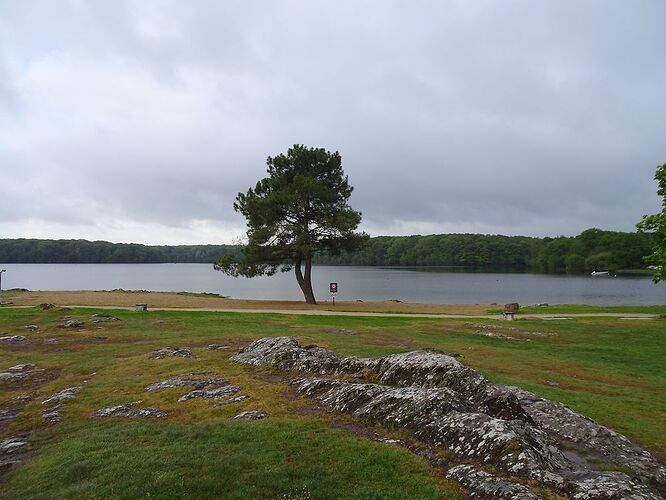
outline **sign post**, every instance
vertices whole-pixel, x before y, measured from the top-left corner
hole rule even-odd
[[[329,290],[332,298],[333,306],[335,306],[335,298],[337,294],[338,290],[338,283],[336,282],[331,282],[329,285]]]

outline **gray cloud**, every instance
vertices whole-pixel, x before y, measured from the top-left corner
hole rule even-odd
[[[656,165],[665,162],[666,70],[661,22],[666,16],[666,5],[656,0],[633,5],[620,1],[603,2],[453,1],[445,2],[336,2],[326,6],[304,1],[226,3],[210,1],[184,2],[5,2],[0,7],[0,229],[3,236],[82,237],[153,242],[229,242],[242,233],[244,223],[230,208],[234,197],[264,175],[266,158],[298,142],[340,151],[355,191],[351,203],[364,213],[364,228],[376,235],[451,231],[520,234],[574,234],[590,226],[630,231],[641,215],[659,209],[652,178]]]

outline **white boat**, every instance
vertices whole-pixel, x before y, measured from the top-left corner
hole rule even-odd
[[[609,277],[610,275],[609,271],[593,271],[591,274],[591,276],[596,277]]]

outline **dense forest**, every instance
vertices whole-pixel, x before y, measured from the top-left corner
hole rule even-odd
[[[214,263],[220,254],[229,252],[234,253],[239,252],[239,247],[231,245],[199,245],[155,246],[138,244],[112,243],[104,241],[70,240],[12,239],[0,239],[0,263]]]
[[[455,266],[473,269],[506,271],[580,274],[598,270],[611,271],[646,268],[642,257],[651,253],[652,239],[651,234],[608,231],[589,229],[574,237],[538,238],[518,236],[463,234],[452,234],[417,236],[383,236],[371,238],[363,250],[337,255],[320,255],[315,259],[316,264],[387,266]],[[240,247],[231,245],[200,245],[156,246],[76,240],[0,239],[0,263],[214,263],[222,253],[240,253]]]
[[[616,271],[626,269],[639,269],[647,267],[642,257],[651,253],[652,236],[644,233],[630,233],[589,229],[575,237],[539,238],[512,236],[465,234],[446,234],[440,235],[377,237],[371,238],[363,250],[338,256],[322,255],[315,261],[320,264],[333,264],[387,266],[456,266],[474,269],[497,270],[505,271],[579,274],[596,270]]]

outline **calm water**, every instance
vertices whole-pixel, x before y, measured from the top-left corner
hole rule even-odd
[[[318,300],[329,300],[328,283],[332,281],[339,283],[338,300],[376,300],[397,299],[410,302],[441,303],[503,303],[516,301],[522,304],[546,302],[551,304],[578,303],[597,305],[615,305],[666,304],[666,285],[654,285],[649,278],[601,278],[501,273],[465,273],[442,270],[425,272],[402,268],[350,267],[316,266],[313,272],[313,284]],[[303,299],[292,273],[280,273],[274,276],[249,279],[227,277],[206,264],[5,264],[2,279],[2,288],[26,288],[32,290],[108,290],[117,288],[159,291],[201,291],[218,293],[236,298],[279,299]]]

